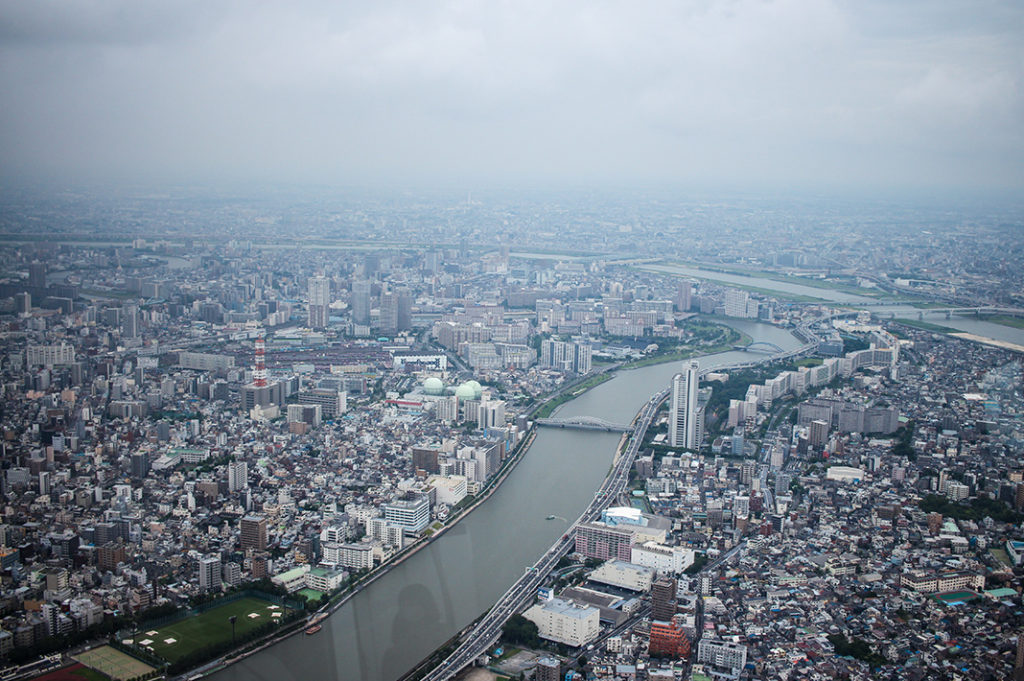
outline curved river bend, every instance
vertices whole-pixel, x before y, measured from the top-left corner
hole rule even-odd
[[[608,472],[620,434],[542,428],[525,457],[492,497],[436,540],[366,588],[324,622],[322,631],[314,636],[296,635],[211,676],[216,681],[339,679],[345,681],[394,681],[487,609],[568,527],[561,518],[574,519],[584,509]],[[559,416],[589,415],[617,422],[629,422],[650,395],[664,388],[680,366],[678,362],[619,372],[616,377],[560,407]],[[730,322],[757,341],[769,341],[789,350],[800,344],[787,330],[755,322]],[[751,353],[727,352],[701,358],[702,368],[751,360]],[[545,520],[551,514],[560,519]]]

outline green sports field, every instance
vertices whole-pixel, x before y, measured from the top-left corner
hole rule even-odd
[[[261,625],[284,619],[288,609],[254,597],[246,597],[212,609],[205,612],[159,628],[140,630],[136,636],[136,644],[149,650],[172,663],[195,650],[224,641],[230,641],[232,637],[231,616],[236,616],[235,633],[238,640],[247,632]]]

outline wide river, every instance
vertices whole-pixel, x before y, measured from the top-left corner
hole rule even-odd
[[[819,288],[792,282],[783,282],[768,278],[718,272],[680,265],[650,265],[643,268],[652,271],[745,286],[798,295],[814,297],[828,302],[851,305],[877,302],[874,298],[826,288]],[[997,340],[1024,345],[1024,330],[987,321],[970,315],[946,317],[944,312],[929,311],[904,304],[896,304],[889,306],[874,306],[867,308],[882,319],[901,318],[924,321]],[[864,289],[866,294],[871,291]]]
[[[620,434],[575,430],[541,429],[526,456],[492,497],[440,537],[361,592],[327,620],[318,635],[296,635],[212,676],[217,681],[337,679],[348,681],[394,681],[492,605],[522,573],[567,529],[568,522],[578,517],[609,470]],[[680,366],[678,362],[619,372],[616,377],[560,407],[560,416],[587,415],[627,424],[650,395],[667,387]],[[730,323],[757,341],[768,341],[788,350],[800,344],[788,331],[766,324],[739,321]],[[741,352],[727,352],[701,358],[702,368],[750,360],[753,355]]]

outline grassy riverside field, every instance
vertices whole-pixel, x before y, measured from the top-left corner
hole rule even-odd
[[[239,639],[247,632],[257,627],[283,618],[288,609],[254,597],[246,597],[162,627],[137,632],[136,643],[170,662],[174,662],[195,650],[225,641],[231,641],[232,629],[229,618],[236,615],[235,634]],[[173,639],[174,643],[168,643],[167,639]],[[273,613],[281,613],[277,618]]]

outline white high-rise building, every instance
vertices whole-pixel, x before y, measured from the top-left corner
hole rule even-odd
[[[685,367],[684,371],[675,375],[672,380],[672,389],[669,425],[669,446],[698,449],[703,433],[699,423],[698,412],[699,362],[693,359]]]
[[[248,484],[247,463],[243,461],[236,461],[228,463],[228,484],[229,492],[236,492],[248,488]]]
[[[532,606],[522,614],[538,626],[538,634],[542,638],[575,647],[583,646],[600,634],[599,610],[592,606],[580,605],[568,600],[553,598]]]
[[[352,312],[352,319],[355,324],[366,325],[370,323],[371,296],[372,286],[371,281],[353,281],[350,304]]]
[[[74,363],[75,358],[73,347],[67,343],[62,343],[51,345],[28,345],[26,352],[26,363],[30,366],[42,365],[48,368],[58,365],[65,365]]]
[[[425,495],[410,495],[410,497],[402,499],[396,499],[381,505],[384,518],[391,523],[402,528],[407,534],[417,534],[425,530],[430,520],[430,510],[429,497]]]
[[[746,663],[747,649],[745,645],[728,641],[716,640],[706,637],[699,642],[696,661],[701,664],[707,664],[720,669],[731,670],[734,676],[738,675]]]
[[[220,590],[222,585],[221,566],[221,560],[219,555],[209,555],[199,559],[199,586],[202,591]]]
[[[308,285],[309,304],[308,309],[308,323],[311,328],[318,329],[326,328],[329,314],[330,296],[330,280],[323,276],[317,276],[310,278]]]
[[[478,427],[482,429],[499,428],[504,427],[505,423],[505,402],[502,400],[485,400],[481,402],[478,413]]]
[[[745,291],[730,288],[726,290],[724,300],[724,312],[726,316],[744,318],[748,317],[748,308],[749,294]]]

